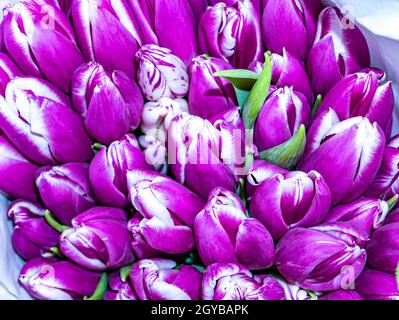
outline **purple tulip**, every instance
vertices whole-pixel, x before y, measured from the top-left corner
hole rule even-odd
[[[262,223],[270,232],[275,240],[284,235],[289,229],[297,227],[308,227],[320,224],[327,216],[331,201],[331,193],[327,184],[321,175],[314,171],[312,171],[308,174],[301,172],[291,172],[284,175],[279,174],[263,182],[256,190],[252,198],[250,208],[251,215]]]
[[[398,235],[399,229],[399,222],[393,222],[382,227],[375,231],[372,236],[370,241],[367,246],[368,260],[368,264],[375,269],[386,272],[393,273],[397,270],[399,263],[399,239]]]
[[[325,294],[321,297],[320,296],[320,300],[328,300],[343,301],[360,300],[364,300],[363,298],[357,291],[353,290],[340,290]]]
[[[202,210],[204,203],[199,197],[175,181],[158,173],[140,169],[129,172],[127,176],[130,193],[130,198],[134,207],[144,218],[139,224],[139,228],[138,232],[142,235],[152,249],[159,251],[172,254],[185,253],[191,250],[194,246],[194,238],[192,229],[196,215]]]
[[[169,162],[177,181],[185,185],[203,198],[207,199],[212,190],[217,187],[221,187],[231,191],[236,191],[236,179],[233,171],[235,166],[239,163],[237,158],[238,154],[236,149],[242,150],[240,142],[236,140],[241,138],[239,130],[225,121],[221,121],[221,127],[223,131],[219,130],[208,121],[201,118],[185,114],[180,114],[173,119],[169,128],[168,144],[169,156]]]
[[[125,279],[121,279],[120,272],[115,272],[109,275],[109,291],[105,295],[104,300],[138,300],[138,299],[130,282],[129,278]]]
[[[261,61],[263,58],[263,49],[261,36],[260,15],[250,0],[235,0],[230,5],[222,2],[216,4],[208,9],[201,17],[198,28],[198,37],[201,50],[211,56],[224,59],[229,62],[236,68],[242,68],[246,69],[252,61]]]
[[[72,220],[72,227],[61,234],[60,239],[60,250],[65,256],[83,267],[92,270],[102,271],[102,270],[119,268],[133,262],[134,256],[130,248],[130,236],[127,227],[127,217],[125,212],[119,209],[107,207],[95,207],[79,215]]]
[[[300,288],[296,285],[288,283],[280,277],[269,275],[256,275],[254,278],[261,286],[259,290],[259,297],[261,297],[261,300],[310,300],[311,298],[308,292]]]
[[[0,192],[11,198],[23,198],[34,201],[36,200],[37,196],[35,192],[34,177],[35,173],[38,168],[37,166],[29,161],[2,135],[0,135]],[[1,97],[0,99],[0,105],[1,103]]]
[[[46,165],[70,162],[84,162],[92,158],[91,141],[84,130],[82,118],[70,108],[69,99],[47,82],[38,78],[14,78],[8,85],[6,91],[6,102],[0,95],[0,126],[7,137],[26,157],[35,162]]]
[[[307,172],[310,170],[314,170],[320,173],[326,181],[331,190],[332,196],[332,204],[334,205],[340,202],[350,202],[356,199],[364,193],[368,188],[376,175],[381,164],[385,142],[385,135],[377,124],[371,124],[368,119],[360,117],[349,119],[339,123],[336,113],[331,109],[318,116],[313,124],[308,135],[308,145],[305,151],[305,156],[299,165],[299,170]]]
[[[3,53],[0,52],[0,95],[4,96],[7,85],[12,79],[18,76],[22,76],[23,74],[21,70],[19,68],[11,59],[7,54]]]
[[[276,90],[272,93],[269,96],[262,108],[256,122],[254,132],[254,141],[259,151],[267,150],[279,145],[287,141],[298,132],[301,125],[305,125],[305,127],[309,126],[311,109],[308,100],[302,93],[294,91],[292,87],[285,87]]]
[[[188,0],[188,3],[189,1],[193,13],[197,23],[200,19],[203,13],[207,10],[209,0]],[[213,5],[212,3],[211,5]]]
[[[186,266],[176,269],[177,264],[173,260],[158,259],[142,260],[136,263],[133,267],[130,274],[130,278],[136,293],[140,300],[199,300],[200,290],[201,274],[198,270],[191,266]]]
[[[371,123],[377,122],[386,133],[388,138],[390,136],[392,121],[392,114],[394,106],[394,99],[392,86],[392,82],[388,82],[383,85],[379,85],[379,74],[372,71],[365,73],[358,73],[346,76],[333,87],[325,97],[318,111],[318,115],[332,107],[341,121],[345,120],[349,118],[358,116],[367,117]]]
[[[224,111],[235,107],[237,103],[234,89],[229,80],[213,75],[217,72],[234,68],[227,62],[222,59],[203,56],[200,56],[193,59],[190,68],[190,71],[189,110],[191,114],[201,117],[205,119],[209,119],[214,116]]]
[[[102,143],[108,144],[120,138],[131,130],[135,130],[140,124],[144,102],[139,88],[124,72],[114,71],[110,76],[99,63],[90,62],[79,67],[75,72],[72,79],[72,99],[75,110],[84,118],[84,122],[87,132],[96,140]]]
[[[258,294],[260,286],[252,277],[251,272],[243,266],[231,263],[216,263],[207,267],[202,277],[202,300],[259,300]]]
[[[296,57],[301,60],[305,60],[314,40],[316,29],[316,19],[321,9],[319,1],[315,0],[308,1],[306,0],[267,0],[264,8],[262,26],[263,24],[263,37],[266,47],[274,53],[283,54],[283,49],[285,48]]]
[[[311,79],[314,92],[325,96],[334,85],[345,76],[359,71],[370,66],[370,55],[367,43],[363,34],[353,22],[344,23],[348,21],[336,7],[327,7],[320,13],[314,45],[309,54],[307,60],[308,71]]]
[[[116,69],[124,72],[130,77],[134,78],[135,74],[134,58],[135,54],[139,47],[137,42],[127,28],[123,25],[113,7],[111,0],[75,0],[72,4],[72,17],[78,42],[87,60],[99,62],[105,69],[108,72],[112,74]]]
[[[3,23],[4,29],[4,42],[8,52],[18,65],[26,74],[38,77],[43,77],[51,82],[60,89],[66,92],[70,92],[70,82],[73,71],[84,62],[83,57],[75,42],[74,33],[73,29],[67,17],[62,10],[53,5],[49,2],[44,2],[40,0],[32,0],[30,1],[21,1],[5,9],[5,15]]]
[[[257,188],[261,185],[263,181],[270,179],[279,174],[284,175],[289,172],[288,171],[275,165],[263,160],[255,160],[252,165],[252,166],[247,175],[247,194],[249,198],[253,195]]]
[[[399,300],[399,285],[396,278],[394,274],[385,273],[375,270],[369,269],[365,269],[359,277],[356,282],[356,290],[367,300]]]
[[[146,221],[140,214],[135,214],[132,219],[128,223],[128,229],[131,235],[132,240],[131,243],[131,247],[134,253],[138,260],[151,258],[158,257],[162,255],[162,253],[152,248],[146,238],[148,235]],[[149,237],[150,243],[151,241],[151,237]]]
[[[189,87],[189,77],[187,71],[187,69],[182,60],[173,54],[171,50],[154,45],[145,45],[136,53],[136,62],[138,66],[138,71],[137,75],[138,83],[142,90],[142,92],[146,99],[152,101],[156,101],[163,97],[176,98],[182,98],[187,95]]]
[[[102,204],[111,206],[125,208],[128,204],[127,196],[128,192],[126,175],[128,171],[141,168],[150,170],[151,166],[146,161],[145,156],[140,149],[137,139],[133,134],[127,134],[121,140],[113,142],[109,147],[102,147],[93,159],[90,165],[88,174],[91,188],[97,200]]]
[[[70,163],[61,166],[53,167],[45,167],[40,169],[36,174],[36,184],[43,202],[46,208],[52,212],[61,223],[69,225],[72,219],[81,213],[95,206],[95,201],[90,190],[88,178],[88,164],[82,163]]]
[[[144,153],[145,153],[146,160],[149,164],[153,165],[156,170],[162,172],[166,172],[167,166],[167,134],[171,121],[175,116],[184,112],[188,112],[187,102],[183,99],[178,99],[162,98],[156,102],[147,102],[144,106],[141,129],[144,135],[139,137],[140,146],[145,149]]]
[[[399,173],[399,145],[396,145],[395,140],[392,140],[385,149],[383,153],[383,157],[381,166],[367,193],[366,192],[367,196],[380,198],[380,197],[386,200],[390,198],[399,193],[399,179],[398,181]]]
[[[398,208],[396,209],[389,213],[389,214],[385,220],[385,224],[396,223],[394,222],[399,222],[399,210]]]
[[[291,87],[296,91],[300,92],[305,95],[308,99],[309,103],[312,104],[314,100],[314,97],[309,79],[303,62],[292,55],[284,48],[282,55],[276,54],[272,54],[270,58],[272,65],[272,81],[278,88]]]
[[[364,237],[368,239],[372,231],[382,226],[389,211],[389,207],[387,202],[378,199],[366,198],[362,198],[351,203],[338,206],[330,211],[325,222],[342,222],[347,223],[351,226],[357,227],[362,233]]]
[[[236,2],[238,0],[208,0],[209,4],[212,6],[216,5],[218,3],[222,2],[229,6],[233,6]],[[250,0],[250,1],[255,9],[257,10],[257,12],[261,13],[262,2],[267,1],[265,0]],[[195,0],[190,0],[193,1]]]
[[[41,256],[47,252],[49,252],[51,248],[58,246],[59,233],[57,232],[48,225],[44,218],[45,209],[39,206],[38,204],[23,200],[17,200],[11,204],[8,213],[8,217],[14,221],[14,229],[12,237],[13,247],[20,256],[26,260],[30,260]]]
[[[50,259],[39,258],[28,261],[23,267],[19,276],[19,281],[27,292],[33,297],[40,300],[81,300],[92,295],[95,291],[101,279],[101,273],[92,272],[77,266],[68,261],[59,261],[55,259]]]
[[[302,288],[315,291],[333,291],[348,288],[352,285],[357,276],[361,273],[365,265],[367,256],[366,251],[357,244],[366,240],[360,236],[356,228],[350,228],[345,225],[336,223],[334,224],[327,224],[307,229],[301,228],[296,228],[287,232],[279,242],[276,249],[276,265],[281,274],[289,281],[297,284]]]
[[[239,263],[253,270],[267,269],[274,264],[275,255],[273,239],[265,227],[258,220],[246,217],[246,210],[242,202],[234,193],[220,188],[215,188],[212,192],[204,209],[196,216],[194,227],[197,248],[200,258],[206,266],[216,263]]]

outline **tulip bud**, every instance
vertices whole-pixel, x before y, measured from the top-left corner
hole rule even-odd
[[[340,290],[325,294],[321,297],[320,296],[320,300],[324,300],[343,301],[361,300],[365,300],[363,298],[357,291],[353,290]]]
[[[394,274],[386,273],[375,270],[369,269],[365,269],[359,277],[356,282],[356,290],[367,300],[399,300],[399,285],[396,278]]]
[[[385,135],[377,124],[371,124],[368,119],[359,117],[349,119],[334,125],[334,121],[330,121],[330,114],[334,115],[334,111],[331,109],[320,115],[320,119],[316,119],[309,133],[309,139],[307,153],[299,165],[299,170],[304,171],[314,170],[320,173],[327,183],[331,190],[332,198],[332,204],[334,205],[340,202],[350,202],[356,199],[366,191],[375,177],[381,164],[385,142]]]
[[[218,58],[208,58],[205,56],[200,56],[193,59],[190,68],[189,110],[191,114],[201,117],[205,119],[209,119],[214,116],[224,111],[235,107],[237,103],[234,89],[229,80],[213,75],[217,72],[232,69],[232,66],[227,62]]]
[[[337,7],[327,7],[320,13],[315,40],[313,47],[309,53],[307,60],[307,65],[314,92],[325,96],[334,85],[345,76],[359,71],[370,66],[370,55],[368,46],[365,37],[352,20],[350,27],[344,22],[347,21]]]
[[[259,220],[270,232],[275,240],[284,235],[289,229],[297,227],[308,227],[320,224],[327,216],[331,201],[331,193],[327,184],[321,175],[314,171],[312,171],[307,174],[300,172],[291,172],[284,175],[279,174],[263,182],[256,190],[251,200],[250,211],[253,217]]]
[[[368,238],[373,230],[381,227],[389,211],[389,208],[387,202],[378,199],[366,198],[362,198],[349,204],[341,205],[334,208],[329,212],[325,222],[343,222],[356,227],[362,231],[364,237]]]
[[[305,60],[309,51],[312,46],[316,30],[316,22],[317,16],[321,10],[319,1],[293,0],[268,0],[264,8],[262,26],[263,24],[263,38],[266,47],[274,53],[283,54],[283,49],[285,48],[296,57],[301,60]]]
[[[201,17],[198,28],[198,37],[201,50],[211,56],[224,59],[229,62],[236,68],[246,69],[254,60],[258,61],[262,60],[263,50],[261,35],[260,14],[255,8],[250,0],[238,0],[230,5],[220,2],[209,8]]]
[[[202,277],[202,300],[258,300],[258,293],[260,286],[252,277],[251,272],[243,266],[231,263],[216,263],[207,267]]]
[[[67,17],[62,10],[48,2],[37,0],[31,1],[21,1],[5,9],[5,15],[3,23],[4,29],[4,42],[7,49],[13,59],[26,74],[38,77],[43,77],[51,82],[60,89],[66,92],[70,92],[70,82],[72,74],[76,68],[84,62],[83,57],[75,42],[74,33],[73,29]]]
[[[23,200],[18,200],[12,203],[8,211],[8,217],[14,221],[14,229],[12,237],[13,246],[16,251],[23,259],[28,260],[40,257],[45,253],[50,251],[51,248],[58,246],[59,233],[57,232],[48,225],[44,218],[45,209],[39,206],[38,204]]]
[[[279,174],[284,175],[289,172],[284,169],[269,163],[269,162],[261,160],[255,160],[250,171],[247,176],[247,195],[252,196],[256,190],[262,183],[264,181],[274,177]]]
[[[167,133],[172,119],[177,115],[188,111],[187,101],[181,99],[162,98],[156,102],[147,102],[144,106],[142,117],[142,123],[141,130],[145,135],[139,137],[140,146],[145,149],[144,154],[145,152],[146,161],[154,166],[157,171],[165,171],[167,164],[167,152],[166,147],[168,134]]]
[[[315,291],[331,291],[350,288],[357,277],[362,271],[365,265],[367,256],[366,250],[359,247],[358,243],[365,241],[355,228],[351,228],[338,224],[328,224],[310,228],[309,229],[297,228],[288,231],[279,242],[276,249],[276,265],[281,274],[289,281],[297,284],[302,288]]]
[[[72,227],[61,234],[60,241],[60,251],[67,257],[81,266],[91,270],[103,271],[102,270],[119,268],[133,262],[134,258],[133,254],[130,248],[130,236],[127,227],[127,219],[126,214],[123,210],[106,207],[95,207],[79,215],[72,220]]]
[[[297,133],[302,123],[305,127],[309,126],[311,109],[306,97],[299,92],[295,92],[291,87],[279,88],[270,95],[269,96],[262,108],[256,122],[254,132],[254,141],[259,150],[262,151],[270,149],[287,141]]]
[[[151,170],[151,166],[146,161],[145,156],[140,149],[137,139],[133,134],[126,134],[121,140],[113,142],[108,148],[103,146],[93,159],[90,165],[88,174],[89,174],[90,185],[97,200],[102,204],[122,208],[127,206],[128,202],[127,195],[128,193],[126,175],[128,171],[141,168]]]
[[[144,102],[139,87],[123,72],[115,71],[109,76],[100,64],[94,62],[90,62],[79,67],[75,72],[72,79],[72,99],[75,110],[83,117],[85,126],[88,133],[96,140],[102,143],[108,144],[120,138],[131,130],[136,129],[140,124],[142,111]]]
[[[312,104],[314,100],[314,97],[311,86],[310,81],[306,72],[305,66],[303,62],[295,57],[284,48],[283,49],[283,54],[281,55],[273,53],[270,58],[272,65],[272,81],[278,88],[291,87],[296,91],[300,92],[306,96],[310,104]]]
[[[394,106],[394,98],[393,94],[392,83],[388,81],[385,85],[380,85],[379,74],[373,71],[366,73],[362,72],[350,75],[345,77],[334,86],[325,97],[318,111],[318,114],[324,112],[330,108],[334,109],[341,121],[345,120],[352,117],[360,116],[367,117],[371,123],[377,122],[384,131],[386,131],[388,137],[390,136],[392,121],[392,114]]]
[[[61,223],[68,225],[72,222],[70,221],[79,214],[95,206],[95,201],[91,193],[88,178],[88,164],[82,163],[70,163],[65,165],[54,167],[45,167],[36,172],[36,185],[39,191],[42,200],[46,208],[52,212]]]
[[[373,268],[382,271],[392,273],[396,271],[399,264],[399,239],[398,235],[399,229],[399,222],[393,222],[382,227],[375,231],[372,236],[370,241],[367,246],[368,258],[368,264]]]
[[[135,214],[132,219],[128,223],[128,229],[131,235],[132,240],[131,243],[131,247],[134,253],[138,260],[152,258],[161,256],[161,253],[150,246],[149,242],[146,240],[145,236],[149,236],[147,231],[148,229],[146,226],[146,222],[143,217],[139,214]],[[149,237],[149,238],[151,242],[151,237]]]
[[[281,277],[268,275],[257,275],[253,278],[260,284],[259,294],[260,300],[310,300],[311,297],[307,291],[302,289],[296,285],[288,283],[283,279]]]
[[[193,226],[195,217],[201,210],[204,204],[202,200],[197,196],[180,184],[167,177],[154,172],[143,170],[135,170],[128,173],[127,177],[131,201],[134,207],[144,218],[138,225],[138,231],[152,249],[171,254],[185,253],[191,250],[194,246],[194,237],[191,228]]]
[[[140,300],[199,300],[200,290],[201,273],[192,266],[186,266],[176,269],[177,264],[171,260],[161,259],[141,260],[134,265],[130,273],[130,278],[136,293]]]
[[[366,194],[371,197],[382,198],[386,200],[391,198],[397,194],[399,194],[399,182],[398,178],[399,170],[398,163],[399,165],[399,146],[395,145],[395,141],[393,139],[385,149],[383,153],[383,157],[381,166],[378,172],[369,189]]]
[[[221,187],[234,192],[236,188],[236,179],[233,170],[235,166],[241,164],[236,157],[240,155],[239,153],[242,149],[241,140],[241,130],[229,124],[225,121],[221,121],[219,124],[225,131],[218,130],[207,120],[197,117],[185,114],[181,114],[173,119],[169,128],[168,137],[169,162],[176,179],[181,183],[185,185],[206,200],[211,192],[215,187]]]
[[[134,56],[139,47],[137,42],[133,36],[120,20],[112,5],[112,0],[75,0],[72,4],[72,18],[76,33],[78,42],[85,56],[87,61],[95,61],[101,64],[107,72],[111,73],[116,70],[124,71],[129,77],[134,78],[135,74],[135,67],[133,62]]]
[[[4,96],[7,85],[9,81],[18,76],[22,76],[23,74],[21,70],[19,68],[11,59],[7,54],[3,53],[0,52],[0,96]]]
[[[38,168],[37,166],[26,159],[3,135],[0,135],[0,192],[11,198],[23,198],[34,201],[37,197],[36,193],[35,193],[34,178],[35,173]],[[0,99],[0,105],[1,103],[1,97]]]
[[[145,45],[136,53],[136,62],[138,66],[138,71],[137,75],[138,83],[142,90],[143,94],[147,100],[156,101],[163,97],[176,98],[182,98],[187,95],[189,86],[189,78],[186,67],[183,62],[178,57],[173,54],[171,50],[154,45]]]
[[[84,129],[82,119],[70,107],[69,99],[51,85],[42,79],[28,78],[14,78],[8,85],[6,91],[6,101],[0,95],[0,126],[7,137],[26,157],[38,163],[47,165],[59,162],[63,163],[70,162],[84,162],[90,159],[92,155],[91,142]]]
[[[216,263],[226,263],[230,262],[242,264],[252,270],[265,269],[271,267],[274,263],[275,256],[273,239],[265,227],[258,220],[246,217],[246,210],[241,201],[235,194],[221,188],[216,188],[211,193],[205,209],[198,214],[195,220],[194,229],[197,247],[201,259],[206,266]],[[228,225],[224,222],[228,220]],[[212,241],[207,241],[207,239],[212,239]]]
[[[19,281],[27,292],[33,297],[40,300],[82,300],[86,297],[93,295],[102,280],[101,273],[92,272],[77,266],[68,261],[59,261],[55,259],[50,259],[39,258],[28,261],[23,268],[19,276]]]
[[[115,272],[111,274],[110,273],[108,287],[109,285],[109,291],[105,295],[104,300],[138,300],[138,299],[130,282],[130,278],[122,279],[120,273],[120,272]]]

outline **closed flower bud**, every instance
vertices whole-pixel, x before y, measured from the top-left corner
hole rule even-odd
[[[399,285],[397,279],[394,274],[390,273],[386,273],[371,269],[365,269],[359,277],[356,282],[355,286],[357,291],[363,296],[365,300],[399,300]]]
[[[136,62],[138,66],[138,73],[137,75],[138,83],[142,90],[143,94],[147,100],[156,101],[163,97],[176,98],[182,98],[187,95],[189,86],[189,79],[186,67],[183,62],[168,49],[153,45],[145,45],[136,53]]]

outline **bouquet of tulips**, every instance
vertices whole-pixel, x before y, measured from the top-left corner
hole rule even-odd
[[[397,205],[399,189],[399,137],[392,137],[393,89],[383,70],[371,67],[368,43],[359,28],[336,7],[325,7],[317,0],[23,0],[6,6],[1,26],[0,81],[0,192],[11,200],[7,213],[14,226],[12,244],[17,254],[25,260],[18,283],[35,299],[146,300],[324,300],[399,299],[399,209]]]

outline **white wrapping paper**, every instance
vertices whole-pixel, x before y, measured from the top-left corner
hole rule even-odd
[[[399,133],[399,0],[324,0],[324,4],[335,5],[348,12],[355,18],[355,23],[364,33],[367,39],[370,49],[372,57],[372,66],[381,68],[387,72],[388,78],[393,81],[396,95],[396,102],[394,128],[394,133]],[[19,286],[17,281],[19,272],[24,262],[13,252],[11,242],[11,224],[7,221],[6,210],[6,199],[0,195],[0,299],[29,299],[27,293]],[[19,0],[0,0],[0,11],[9,3],[16,2]],[[0,20],[2,15],[0,12]]]

